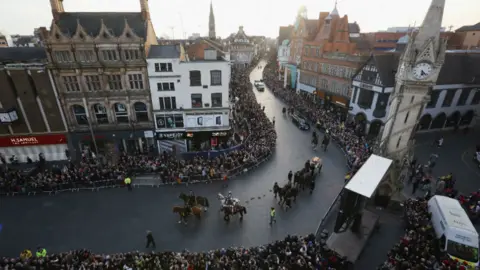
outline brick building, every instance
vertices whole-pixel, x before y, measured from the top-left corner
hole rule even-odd
[[[113,149],[124,149],[129,151],[142,150],[153,143],[153,122],[148,81],[146,56],[152,44],[157,44],[157,39],[150,18],[147,0],[140,0],[140,12],[64,12],[63,1],[57,0],[50,0],[53,18],[50,31],[42,30],[42,41],[46,49],[49,65],[69,127],[71,143],[78,157],[80,151],[88,149],[108,155]]]
[[[474,25],[463,26],[456,30],[455,33],[455,39],[454,41],[458,48],[459,49],[473,50],[477,50],[480,49],[480,23],[478,23]]]
[[[297,86],[297,90],[313,94],[322,100],[323,104],[337,106],[344,109],[348,108],[348,100],[350,96],[351,78],[355,72],[370,54],[370,45],[364,36],[360,32],[360,28],[356,22],[349,23],[347,14],[340,18],[339,12],[335,6],[332,12],[321,12],[317,22],[316,30],[311,40],[304,41],[303,45],[300,69],[299,83]]]
[[[40,47],[12,47],[10,48],[0,48],[0,86],[2,90],[0,97],[0,153],[8,163],[11,156],[15,155],[19,162],[27,162],[27,156],[34,161],[38,160],[38,156],[41,152],[48,161],[66,159],[67,141],[67,124],[54,87],[51,82],[51,74],[47,67],[47,57],[44,49]]]

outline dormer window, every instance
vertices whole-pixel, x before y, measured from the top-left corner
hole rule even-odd
[[[56,35],[55,33],[55,38],[58,39],[60,39],[60,35],[57,33]]]
[[[118,60],[117,54],[116,50],[102,50],[102,56],[104,61],[114,61]]]
[[[107,33],[103,33],[103,37],[107,39],[109,38],[108,34]]]
[[[81,33],[80,32],[79,37],[80,39],[84,39],[84,35]]]

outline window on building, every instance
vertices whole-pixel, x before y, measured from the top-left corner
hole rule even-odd
[[[102,59],[105,61],[114,61],[118,60],[117,53],[117,51],[115,50],[102,50]]]
[[[78,57],[78,61],[80,62],[87,63],[95,62],[94,52],[91,50],[78,50],[77,53]]]
[[[314,66],[314,71],[317,72],[318,72],[318,63],[315,63]]]
[[[222,85],[222,72],[219,70],[212,70],[211,72],[210,70],[211,80],[211,85],[214,86],[218,86]]]
[[[400,145],[401,139],[403,137],[400,136],[397,142],[396,147],[397,149]]]
[[[359,107],[366,109],[371,108],[375,92],[363,89],[360,89],[359,94],[358,102],[356,103],[360,106]]]
[[[86,75],[85,78],[86,83],[88,91],[97,91],[101,90],[101,86],[100,77],[97,75]]]
[[[455,89],[449,89],[451,90],[447,90],[445,97],[442,104],[442,107],[450,107],[452,105],[453,99],[455,95]]]
[[[317,82],[317,78],[314,76],[313,75],[310,79],[309,84],[310,85],[315,87]]]
[[[202,98],[202,94],[191,94],[191,98],[192,108],[202,108],[203,106]]]
[[[64,51],[54,51],[54,55],[56,62],[61,63],[65,63],[70,62],[72,61],[70,53],[71,52],[66,50]]]
[[[198,70],[193,70],[189,72],[190,84],[190,86],[200,86],[202,85],[201,80],[201,72]]]
[[[434,108],[436,105],[438,101],[440,93],[440,91],[432,91],[430,96],[430,100],[426,106],[426,108]]]
[[[304,50],[304,56],[308,56],[309,55],[309,51],[308,47],[305,47]]]
[[[326,79],[321,79],[321,88],[324,90],[328,90],[328,80]]]
[[[114,105],[114,109],[116,121],[118,123],[129,123],[129,120],[127,107],[125,104],[119,103],[115,103]]]
[[[355,104],[356,102],[356,100],[358,92],[358,87],[354,87],[353,96],[351,102]]]
[[[222,107],[222,93],[213,93],[212,92],[211,97],[212,102],[211,107]]]
[[[155,71],[158,72],[172,72],[172,63],[155,63]]]
[[[83,106],[79,105],[73,105],[72,107],[72,111],[75,119],[78,125],[88,125],[88,120],[85,108]]]
[[[108,83],[110,91],[111,90],[121,90],[123,89],[122,84],[121,75],[115,74],[110,74],[112,75],[107,75]]]
[[[467,89],[462,89],[462,91],[459,98],[457,102],[457,106],[462,106],[466,105],[467,100],[472,90],[473,89],[469,88]]]
[[[65,87],[66,92],[79,92],[80,90],[80,88],[77,77],[75,76],[63,76],[63,80]]]
[[[137,90],[142,90],[144,89],[143,78],[142,74],[129,74],[128,77],[129,81],[130,89]]]
[[[320,53],[320,49],[318,48],[316,48],[316,56],[319,57]]]
[[[169,128],[167,129],[179,128],[183,128],[184,126],[183,114],[157,114],[155,115],[156,121],[156,125],[158,129],[164,129]]]
[[[141,102],[137,102],[135,103],[134,104],[134,110],[137,123],[138,122],[149,122],[147,105],[145,103]]]
[[[125,60],[128,61],[132,61],[139,60],[141,58],[140,55],[140,51],[135,49],[127,49],[129,50],[124,50]]]
[[[409,114],[409,110],[406,114],[404,121],[404,124],[406,124],[408,120]]]
[[[97,103],[92,106],[93,111],[97,124],[107,124],[109,123],[108,118],[107,110],[104,105],[100,104],[101,103]]]
[[[472,99],[471,104],[472,105],[478,105],[480,102],[480,89],[475,89],[472,91],[475,91],[475,93]]]
[[[160,97],[159,100],[160,110],[165,111],[175,110],[177,109],[176,102],[176,97]]]
[[[368,83],[375,84],[376,80],[377,73],[376,72],[364,69],[362,71],[362,75],[361,80],[364,82]]]
[[[175,89],[175,84],[172,82],[163,82],[161,83],[157,83],[157,91],[174,91]]]

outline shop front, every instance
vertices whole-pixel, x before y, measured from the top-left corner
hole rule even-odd
[[[68,159],[67,155],[68,151],[67,136],[64,134],[50,134],[46,135],[26,136],[10,136],[0,137],[0,154],[7,163],[10,163],[13,156],[20,163],[26,163],[28,158],[35,162],[39,160],[39,154],[42,154],[47,161],[59,161]]]
[[[228,142],[232,135],[230,130],[199,131],[197,130],[188,130],[186,131],[168,131],[158,132],[157,130],[155,137],[157,141],[157,145],[160,153],[164,151],[173,152],[187,156],[190,155],[203,155],[202,153],[212,152],[209,150],[215,149],[219,150],[229,148]]]
[[[154,133],[151,129],[145,130],[139,129],[135,130],[99,131],[94,131],[93,138],[91,132],[78,132],[69,134],[70,144],[75,151],[78,158],[83,152],[88,151],[97,152],[106,156],[113,153],[127,152],[132,154],[138,152],[146,153],[154,151],[155,146],[154,141]]]

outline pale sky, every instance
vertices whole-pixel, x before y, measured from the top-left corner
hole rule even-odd
[[[238,30],[238,26],[243,25],[247,35],[265,35],[269,37],[278,37],[279,26],[285,26],[294,23],[297,11],[301,5],[306,5],[309,19],[317,18],[320,11],[330,12],[333,8],[336,0],[300,0],[296,1],[284,0],[213,0],[217,35],[224,37]],[[338,10],[341,16],[347,14],[350,22],[358,21],[362,32],[374,32],[396,26],[420,25],[432,0],[339,0],[338,5]],[[165,36],[183,39],[185,31],[187,37],[193,33],[208,34],[208,20],[210,0],[149,0],[151,17],[157,36]],[[7,35],[16,34],[33,34],[33,29],[42,26],[49,27],[52,19],[50,4],[49,0],[0,0],[0,31]],[[480,22],[480,0],[447,0],[443,23],[446,27],[451,26],[455,29],[464,25],[471,25]],[[65,11],[140,11],[139,0],[64,0]]]

